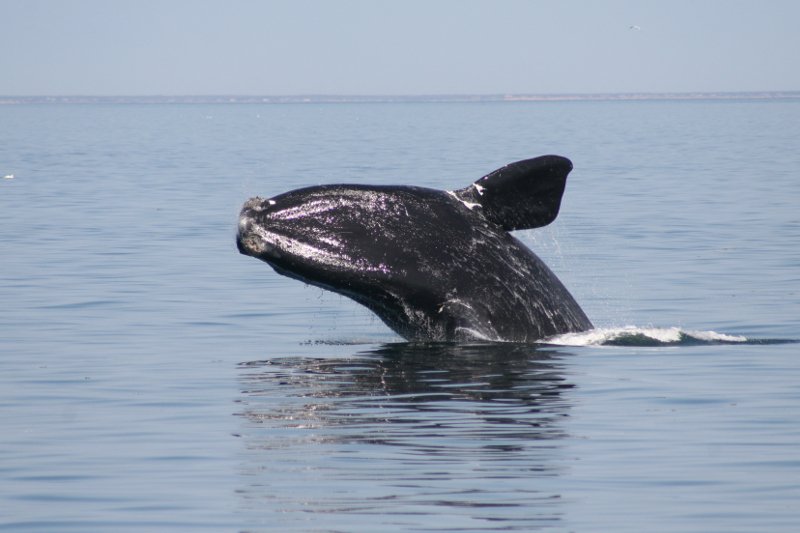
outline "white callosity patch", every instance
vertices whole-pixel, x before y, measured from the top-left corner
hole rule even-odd
[[[256,196],[248,200],[244,205],[242,211],[244,212],[245,210],[254,212],[258,213],[262,212],[265,208],[263,204],[264,200],[260,197]],[[272,200],[269,201],[272,202]]]

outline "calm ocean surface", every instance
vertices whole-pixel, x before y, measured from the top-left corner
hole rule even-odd
[[[0,530],[27,532],[189,531],[796,531],[800,520],[800,343],[800,315],[800,101],[607,102],[224,105],[0,105],[0,177],[0,219]],[[553,346],[405,344],[368,312],[346,299],[279,276],[265,264],[237,253],[234,242],[237,213],[244,200],[320,183],[349,182],[460,188],[507,162],[547,153],[563,154],[575,162],[559,218],[551,227],[519,234],[550,265],[600,329]]]

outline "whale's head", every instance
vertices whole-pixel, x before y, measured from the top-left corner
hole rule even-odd
[[[509,230],[546,225],[556,217],[570,161],[552,155],[505,166],[461,190],[447,191],[405,186],[325,185],[294,190],[268,199],[256,197],[246,201],[239,215],[237,245],[240,252],[266,262],[281,274],[345,295],[368,307],[405,338],[448,339],[460,327],[476,328],[475,324],[486,324],[485,337],[493,336],[491,312],[482,310],[489,298],[519,299],[518,282],[508,280],[513,277],[534,278],[553,275],[532,253],[509,235]]]
[[[433,270],[441,268],[443,253],[451,260],[465,251],[458,244],[471,237],[477,225],[487,225],[461,201],[451,194],[425,188],[348,185],[331,185],[299,189],[267,199],[256,197],[247,201],[240,212],[237,245],[240,252],[267,262],[279,273],[350,296],[371,308],[379,307],[393,298],[392,293],[413,290],[425,295],[437,291],[437,284]]]

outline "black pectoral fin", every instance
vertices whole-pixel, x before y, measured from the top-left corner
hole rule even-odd
[[[568,174],[573,168],[570,160],[560,156],[546,155],[509,164],[485,176],[470,186],[454,192],[458,197],[468,202],[480,204],[487,219],[499,225],[508,231],[541,227],[551,223],[557,217]]]

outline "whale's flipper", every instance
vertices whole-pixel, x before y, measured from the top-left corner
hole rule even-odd
[[[560,156],[546,155],[509,164],[490,173],[466,188],[455,191],[456,196],[466,202],[479,204],[483,209],[484,216],[507,231],[534,228],[544,226],[554,221],[558,213],[568,174],[573,168],[570,160]]]

